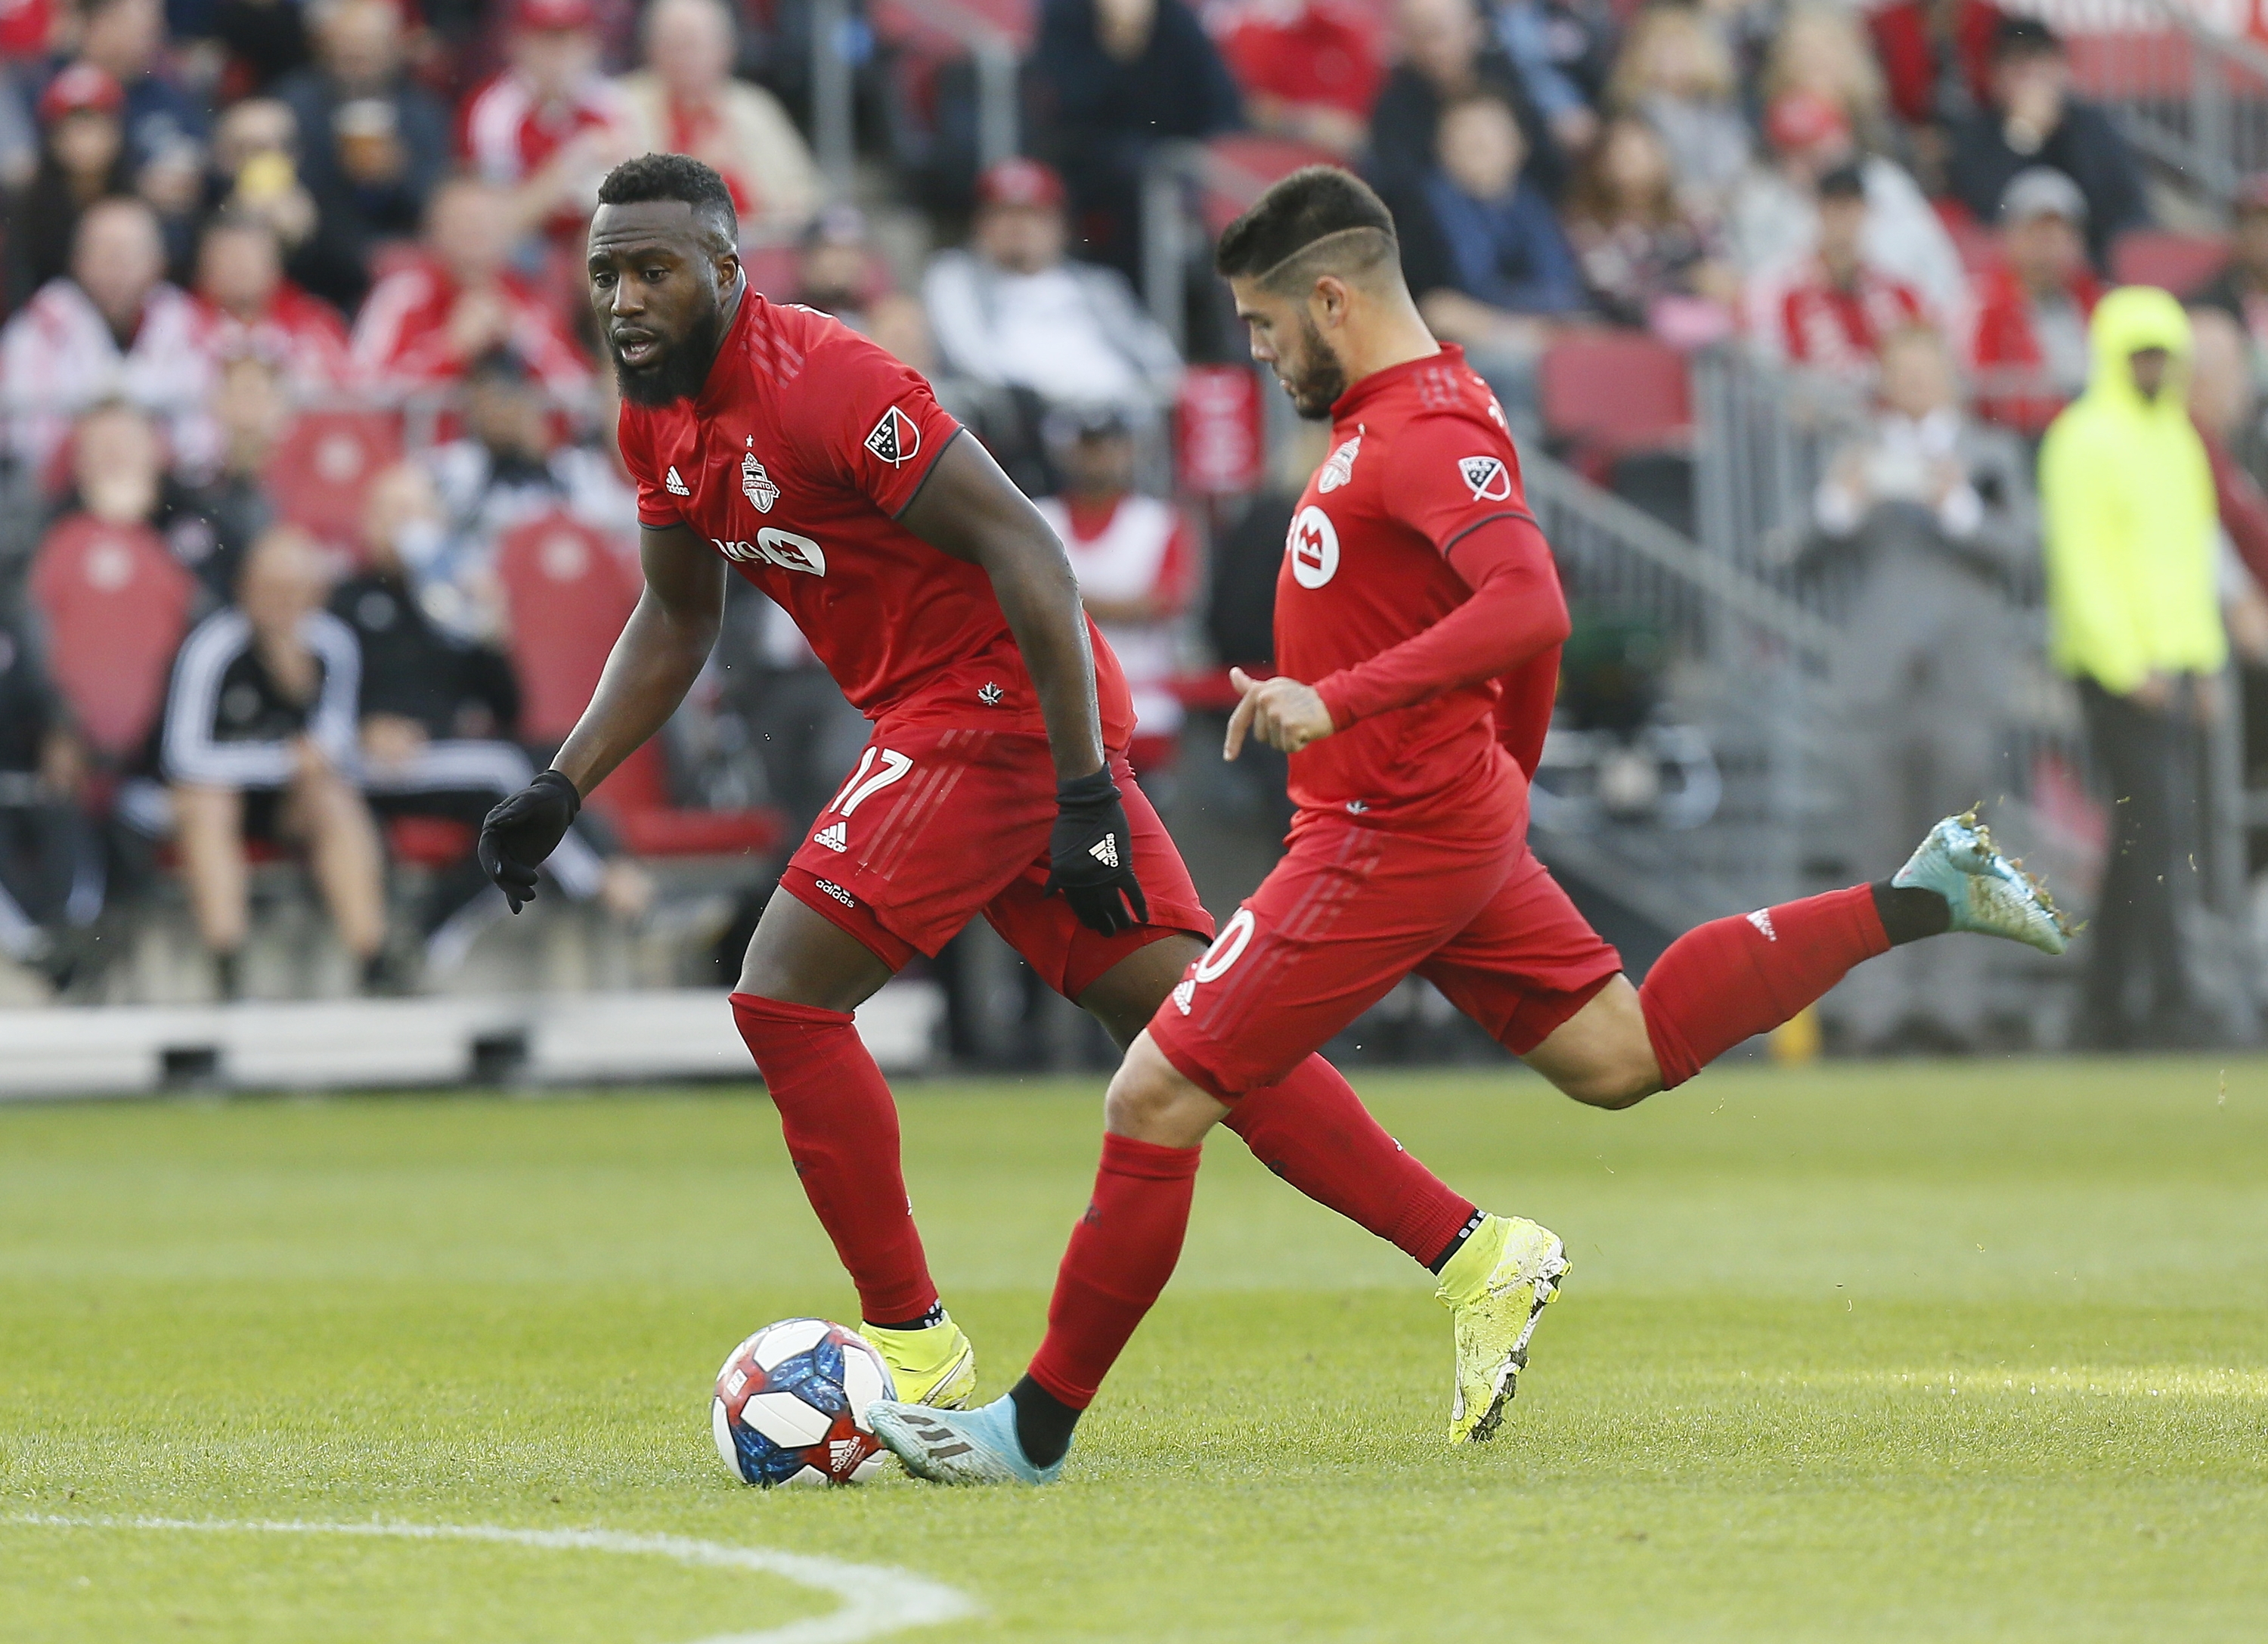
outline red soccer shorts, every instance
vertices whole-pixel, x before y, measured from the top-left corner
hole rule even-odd
[[[1278,1081],[1414,970],[1516,1054],[1525,1054],[1580,1009],[1623,967],[1615,948],[1598,937],[1516,832],[1498,842],[1454,841],[1403,833],[1312,813],[1295,824],[1289,851],[1184,977],[1148,1026],[1152,1040],[1183,1074],[1221,1100]]]
[[[933,955],[978,912],[1056,989],[1073,1000],[1122,960],[1168,933],[1182,932],[1210,939],[1214,928],[1170,837],[1137,784],[1123,750],[1111,753],[1109,765],[1129,817],[1135,870],[1146,898],[1150,922],[1110,938],[1081,925],[1063,896],[1042,895],[1049,870],[1049,844],[1056,813],[1054,767],[1045,739],[1034,734],[885,721],[783,874],[782,888],[856,938],[895,971],[918,953]]]

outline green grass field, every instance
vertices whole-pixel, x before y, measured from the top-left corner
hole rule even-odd
[[[794,1567],[618,1537],[662,1537],[894,1567],[955,1589],[980,1614],[902,1635],[924,1639],[2257,1640],[2268,1635],[2268,1063],[2021,1063],[1727,1071],[1623,1116],[1579,1110],[1528,1076],[1366,1077],[1361,1083],[1395,1133],[1482,1200],[1561,1229],[1576,1260],[1502,1441],[1476,1453],[1447,1448],[1447,1326],[1421,1273],[1273,1181],[1226,1134],[1211,1151],[1182,1272],[1086,1426],[1065,1483],[1048,1493],[945,1493],[898,1478],[858,1490],[759,1493],[726,1478],[707,1434],[708,1379],[735,1339],[776,1316],[855,1309],[786,1168],[770,1108],[746,1092],[567,1100],[382,1098],[35,1109],[0,1112],[0,1640],[455,1640],[673,1644],[758,1633],[805,1640],[880,1635],[902,1596],[850,1573],[851,1609]],[[1055,1262],[1092,1176],[1099,1086],[914,1086],[904,1100],[909,1173],[939,1279],[998,1390],[1035,1344]],[[500,1526],[519,1542],[212,1528],[213,1524]]]

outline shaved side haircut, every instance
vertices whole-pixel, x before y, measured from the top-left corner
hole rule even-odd
[[[1359,284],[1371,283],[1389,269],[1398,268],[1398,241],[1391,212],[1370,187],[1349,173],[1332,166],[1305,166],[1278,181],[1222,233],[1215,254],[1215,269],[1224,278],[1250,278],[1276,291],[1294,291],[1326,273]]]
[[[738,242],[737,214],[729,188],[717,172],[702,162],[682,155],[648,153],[617,165],[603,180],[597,196],[601,204],[616,205],[674,201],[688,205],[719,251],[736,250]]]

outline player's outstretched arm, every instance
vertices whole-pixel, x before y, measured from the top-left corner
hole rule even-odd
[[[497,807],[484,822],[478,851],[483,866],[511,902],[513,912],[535,895],[539,866],[558,844],[579,809],[581,800],[663,725],[680,704],[706,661],[721,625],[725,593],[723,563],[688,527],[680,524],[663,528],[640,527],[645,589],[610,654],[593,699],[548,770]]]
[[[1108,934],[1147,918],[1146,903],[1133,871],[1130,835],[1122,801],[1106,767],[1087,624],[1067,554],[1043,518],[1000,469],[980,443],[963,431],[951,440],[898,521],[942,553],[979,566],[987,573],[1039,697],[1057,779],[1058,818],[1052,839],[1050,889],[1061,889],[1083,923]]]

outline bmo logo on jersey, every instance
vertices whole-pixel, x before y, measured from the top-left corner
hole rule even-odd
[[[1329,583],[1338,567],[1340,553],[1335,526],[1326,512],[1312,504],[1300,511],[1292,521],[1287,537],[1286,549],[1294,579],[1303,588],[1318,589]]]
[[[765,562],[786,571],[799,571],[822,577],[827,573],[824,552],[815,540],[771,527],[760,531],[755,543],[711,539],[712,544],[726,557],[739,563]]]

